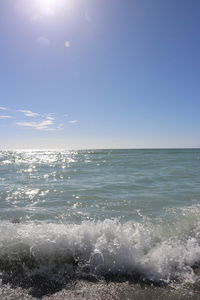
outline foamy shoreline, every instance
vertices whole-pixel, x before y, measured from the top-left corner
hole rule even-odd
[[[4,285],[0,287],[0,299],[5,300],[34,300],[38,299],[47,300],[92,300],[96,299],[101,300],[141,300],[145,299],[152,300],[158,299],[167,300],[195,300],[199,299],[199,291],[195,290],[179,288],[163,287],[158,287],[140,284],[130,284],[127,282],[119,283],[121,282],[113,282],[107,283],[102,281],[95,283],[90,282],[86,281],[78,281],[73,284],[67,286],[61,290],[56,292],[52,294],[48,294],[41,296],[39,292],[38,295],[34,295],[33,291],[20,288],[12,288],[8,285]],[[36,290],[34,294],[38,294]]]

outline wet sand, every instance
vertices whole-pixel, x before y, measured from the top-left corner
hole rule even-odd
[[[107,283],[104,281],[100,281],[96,283],[80,280],[81,281],[74,282],[67,285],[59,291],[49,294],[41,295],[39,290],[33,289],[23,289],[19,287],[13,288],[9,285],[2,285],[0,289],[0,299],[4,300],[34,300],[38,299],[47,300],[92,300],[144,300],[146,299],[151,300],[186,300],[193,299],[195,300],[200,299],[200,293],[197,289],[195,290],[178,287],[177,288],[163,287],[158,287],[141,284],[131,284],[127,282],[118,283],[112,282]]]

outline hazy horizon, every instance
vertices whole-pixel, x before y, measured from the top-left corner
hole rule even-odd
[[[163,147],[152,148],[154,147],[147,148],[149,147],[143,148],[126,148],[120,147],[122,148],[0,148],[0,151],[40,151],[97,151],[116,150],[200,150],[200,148],[196,147],[184,147],[180,148],[172,147],[168,147],[162,148]]]

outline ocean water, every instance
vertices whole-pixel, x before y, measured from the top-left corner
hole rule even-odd
[[[52,150],[10,151],[0,151],[0,299],[126,299],[200,299],[200,149],[118,150],[103,150],[57,151]]]

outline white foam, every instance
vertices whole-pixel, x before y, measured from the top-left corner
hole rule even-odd
[[[122,224],[116,221],[110,220],[106,220],[102,222],[84,222],[80,225],[70,224],[36,223],[13,224],[9,222],[0,222],[0,248],[6,248],[8,252],[10,247],[21,243],[30,247],[30,253],[39,264],[49,268],[59,262],[62,264],[68,263],[72,263],[72,257],[79,261],[79,266],[83,271],[86,266],[87,272],[103,275],[110,272],[116,274],[130,274],[137,272],[147,279],[157,281],[161,280],[166,282],[178,278],[187,281],[194,281],[195,277],[192,266],[200,260],[200,244],[198,239],[200,224],[196,222],[193,230],[189,235],[187,231],[184,227],[182,234],[174,235],[169,236],[169,232],[165,231],[161,225],[153,225],[152,223],[144,224],[129,222]]]

